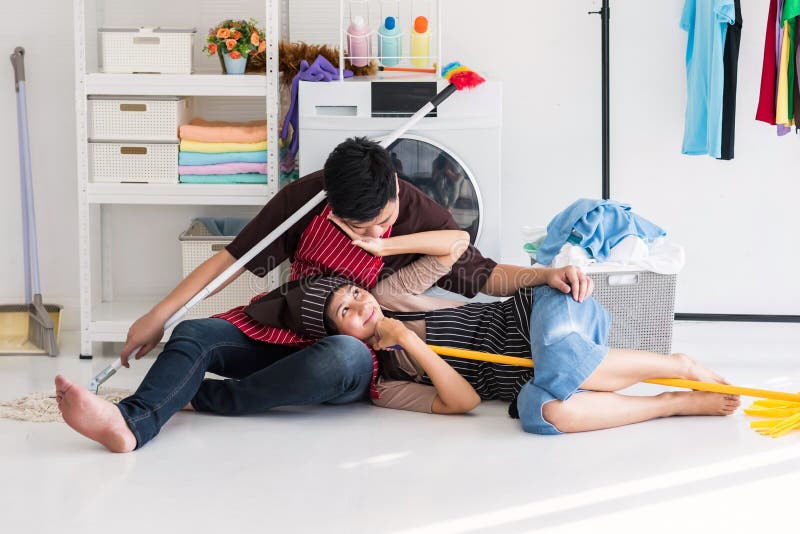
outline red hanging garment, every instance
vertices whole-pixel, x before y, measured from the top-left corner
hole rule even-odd
[[[772,125],[776,125],[776,96],[775,92],[777,75],[777,69],[775,49],[776,35],[777,0],[770,0],[767,22],[759,101],[756,114],[756,120],[764,122]]]

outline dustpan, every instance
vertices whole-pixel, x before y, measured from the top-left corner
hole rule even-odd
[[[30,306],[25,304],[0,305],[0,355],[17,354],[21,355],[30,354],[47,354],[47,351],[33,343],[29,332]],[[61,313],[62,307],[54,304],[44,304],[45,309],[53,324],[56,341],[60,334]]]
[[[11,55],[11,61],[14,68],[17,99],[18,133],[19,149],[23,239],[25,278],[25,304],[0,305],[0,354],[47,354],[54,356],[58,354],[57,340],[60,330],[61,306],[42,303],[38,263],[37,240],[34,209],[25,92],[24,49],[18,46]]]

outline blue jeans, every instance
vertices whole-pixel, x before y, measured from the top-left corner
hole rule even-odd
[[[330,336],[304,349],[251,340],[230,322],[220,319],[210,318],[184,321],[176,326],[163,351],[157,358],[134,394],[119,402],[118,407],[137,440],[137,449],[156,435],[170,417],[190,402],[195,410],[230,415],[260,413],[275,407],[323,403],[344,404],[365,398],[372,376],[373,364],[370,352],[362,342],[349,336]],[[225,380],[204,379],[206,371],[229,378]]]

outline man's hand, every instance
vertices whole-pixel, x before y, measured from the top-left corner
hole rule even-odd
[[[591,295],[594,288],[594,281],[589,277],[579,268],[575,266],[566,266],[559,268],[548,268],[545,277],[547,285],[564,293],[572,293],[574,300],[581,302]]]

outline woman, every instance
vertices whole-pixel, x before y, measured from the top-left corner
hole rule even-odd
[[[269,315],[295,318],[281,324],[311,338],[340,333],[356,337],[379,351],[381,368],[376,385],[379,396],[372,401],[379,406],[444,414],[467,413],[483,399],[511,400],[510,414],[520,417],[524,431],[545,434],[597,430],[673,415],[730,415],[739,405],[739,397],[705,392],[671,392],[645,397],[621,395],[615,392],[647,379],[669,377],[723,383],[723,379],[684,354],[662,355],[648,352],[606,347],[610,316],[584,289],[577,297],[547,286],[547,274],[538,279],[539,286],[521,289],[507,301],[488,303],[462,303],[420,295],[448,272],[469,244],[465,231],[437,231],[384,239],[351,236],[355,245],[376,256],[415,253],[426,255],[378,283],[371,293],[340,278],[313,277],[283,293],[281,313],[276,314],[274,302],[254,303],[248,312],[254,319],[269,322]],[[536,371],[527,368],[437,356],[425,343],[533,358]],[[410,312],[421,307],[432,311]],[[402,350],[382,351],[400,346]]]

